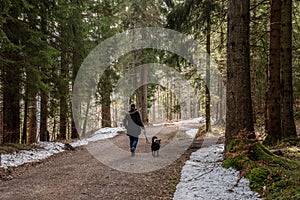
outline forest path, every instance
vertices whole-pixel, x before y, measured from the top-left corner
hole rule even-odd
[[[104,142],[105,140],[90,144],[87,148],[83,147],[76,148],[76,151],[68,151],[55,156],[38,164],[27,165],[16,168],[14,173],[20,174],[9,180],[0,180],[0,199],[44,199],[140,199],[172,199],[176,179],[178,179],[178,174],[180,174],[184,161],[188,159],[191,150],[187,151],[177,160],[171,164],[155,171],[140,173],[129,173],[120,171],[112,168],[95,159],[88,148]],[[151,134],[156,133],[165,145],[169,141],[174,139],[175,135],[178,135],[178,126],[164,126],[160,127],[150,127],[146,130],[149,138]],[[109,141],[128,153],[127,158],[131,158],[128,146],[129,140],[125,133],[114,138]],[[150,153],[150,145],[145,143],[145,139],[140,138],[137,150],[137,156],[140,153]],[[193,128],[199,127],[196,124],[189,127],[180,127],[180,132]],[[163,158],[163,150],[159,158]],[[157,133],[156,129],[160,129]]]

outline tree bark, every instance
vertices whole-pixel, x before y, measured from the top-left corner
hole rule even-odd
[[[3,144],[4,140],[4,131],[3,127],[4,129],[3,122],[3,86],[2,77],[3,79],[2,74],[2,70],[0,73],[1,80],[0,81],[0,111],[1,109],[0,116],[0,144]]]
[[[68,105],[69,85],[68,74],[69,76],[69,63],[70,65],[69,50],[68,42],[67,38],[69,37],[68,33],[69,31],[66,22],[62,22],[60,29],[61,38],[62,40],[60,45],[61,57],[60,69],[59,92],[59,109],[60,113],[59,115],[60,119],[59,124],[59,130],[58,139],[62,140],[66,140],[67,138],[68,115],[69,109],[68,110]]]
[[[143,66],[143,62],[145,61],[142,61],[142,71],[141,77],[142,81],[141,94],[141,114],[142,120],[144,123],[148,123],[149,119],[148,118],[148,91],[147,84],[148,70],[147,68]],[[142,36],[141,40],[146,40],[147,38],[147,32],[144,30],[146,29],[141,29],[141,36]]]
[[[211,132],[211,112],[210,105],[211,101],[210,94],[210,46],[211,40],[210,35],[211,23],[210,16],[208,16],[207,20],[206,41],[206,86],[205,90],[206,96],[205,108],[206,120],[206,132]]]
[[[88,120],[89,115],[90,103],[91,103],[89,99],[87,102],[87,103],[84,115],[85,116],[83,122],[82,134],[80,135],[83,137],[85,137],[87,132],[87,123],[89,119]]]
[[[4,111],[3,109],[4,125],[4,143],[19,143],[20,139],[20,113],[19,96],[20,98],[19,91],[19,81],[17,72],[13,72],[13,70],[8,70],[5,76],[4,87],[3,95],[4,95],[3,101],[3,105]],[[11,67],[14,68],[14,66]]]
[[[111,116],[110,103],[102,103],[101,106],[102,110],[101,108],[102,116],[102,127],[111,127]],[[105,96],[103,100],[106,102],[110,101],[110,96]]]
[[[281,111],[282,121],[282,134],[283,138],[297,137],[296,129],[294,120],[293,103],[293,88],[292,81],[293,83],[292,68],[292,0],[282,0],[281,29],[282,27],[281,34],[281,85],[282,91],[281,95],[282,101],[282,107]]]
[[[110,108],[111,102],[112,84],[112,75],[113,71],[111,69],[107,69],[102,76],[100,81],[100,85],[101,103],[101,113],[102,119],[101,121],[102,127],[111,127],[111,110]]]
[[[45,91],[41,91],[41,99],[40,122],[40,141],[49,141],[50,137],[49,135],[49,131],[47,129],[48,110],[48,97]]]
[[[58,139],[63,140],[67,139],[67,119],[68,105],[67,101],[68,89],[68,83],[67,79],[68,69],[68,65],[66,49],[65,50],[64,46],[61,55],[61,70],[60,79],[61,77],[60,84],[60,91],[59,89],[60,97],[60,102],[59,106],[60,110],[60,115],[59,132]]]
[[[28,122],[27,124],[28,116],[28,99],[27,101],[28,97],[26,93],[25,99],[26,98],[24,102],[24,109],[23,124],[22,131],[21,142],[22,144],[26,144],[27,142],[27,130]]]
[[[147,68],[143,66],[142,69],[141,76],[142,80],[141,95],[141,114],[142,120],[145,124],[146,123],[149,121],[148,118],[148,108],[147,87],[147,80],[148,72]]]
[[[271,0],[271,8],[270,31],[270,53],[267,78],[268,76],[268,86],[266,94],[266,102],[265,125],[265,129],[267,134],[267,138],[264,142],[269,145],[274,145],[278,143],[282,138],[281,125],[281,113],[280,96],[281,98],[280,89],[281,91],[280,82],[280,59],[281,37],[281,0]]]
[[[187,96],[186,103],[187,110],[186,113],[186,119],[190,119],[191,117],[191,98],[190,100],[191,93],[189,85],[187,85],[186,88],[186,94],[187,92],[186,98]]]
[[[227,55],[227,75],[226,96],[227,110],[226,115],[225,146],[226,149],[233,138],[242,130],[246,130],[251,132],[254,130],[253,121],[252,105],[251,92],[250,69],[249,37],[249,28],[250,16],[249,12],[250,2],[249,0],[228,0],[228,24]],[[254,136],[253,132],[252,136]]]
[[[31,98],[29,102],[28,113],[27,117],[28,115],[27,123],[28,123],[27,127],[27,131],[28,135],[27,142],[29,144],[35,143],[36,142],[37,130],[37,124],[36,111],[37,113],[36,105],[36,101],[35,101],[32,99]]]
[[[81,6],[81,2],[77,1],[75,2],[76,6],[80,9],[74,9],[72,15],[73,22],[72,26],[74,27],[72,30],[73,39],[72,58],[72,82],[74,83],[78,71],[85,56],[84,38],[82,30],[83,24],[83,19]],[[75,125],[74,118],[73,114],[72,116],[71,114],[71,137],[72,139],[79,138],[79,135]]]
[[[44,89],[45,90],[41,89],[40,92],[41,100],[40,105],[41,103],[40,112],[40,128],[39,132],[40,136],[40,141],[49,141],[50,137],[49,132],[47,129],[48,123],[48,113],[49,115],[48,108],[48,101],[49,103],[47,92],[48,94],[48,91]],[[46,11],[47,10],[46,5],[43,5],[41,8],[41,29],[44,34],[46,34],[48,31],[47,27],[48,15]],[[46,65],[41,67],[41,70],[43,70],[45,75],[44,79],[42,81],[46,84],[48,85],[49,84],[49,80],[50,74],[48,73],[48,69],[46,68],[50,67]],[[41,39],[44,40],[45,42],[47,41],[47,37],[45,36]]]

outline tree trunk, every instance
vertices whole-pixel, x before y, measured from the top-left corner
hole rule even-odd
[[[218,113],[217,124],[220,125],[224,125],[225,123],[223,114],[224,116],[223,107],[223,82],[222,78],[219,78],[218,82],[219,86],[218,87],[219,97],[220,99],[218,105]]]
[[[68,70],[67,53],[63,50],[61,58],[61,74],[60,79],[61,77],[60,84],[60,91],[59,89],[60,97],[60,102],[59,106],[60,112],[59,132],[58,139],[63,140],[65,140],[67,137],[67,118],[68,106],[67,102],[68,88],[67,76]]]
[[[26,94],[25,98],[24,107],[24,111],[23,124],[22,131],[21,142],[22,144],[26,144],[27,142],[27,130],[28,122],[27,124],[28,116],[28,97],[27,95],[29,94]]]
[[[16,70],[17,66],[11,66],[5,73],[4,77],[3,98],[3,109],[4,137],[4,143],[19,143],[20,141],[20,107],[19,100],[20,102],[19,85],[20,81],[19,77],[19,73],[17,69]]]
[[[142,62],[142,72],[141,77],[142,81],[141,96],[141,116],[142,120],[144,123],[148,123],[149,119],[148,118],[148,98],[147,94],[148,94],[147,88],[147,84],[148,70],[147,68],[143,66],[143,60]],[[140,32],[142,37],[141,40],[146,40],[147,38],[147,31],[146,33],[145,29],[141,29],[141,31]]]
[[[49,141],[50,138],[49,133],[47,129],[47,125],[48,111],[48,97],[45,91],[41,91],[41,99],[40,122],[40,141]]]
[[[154,93],[154,99],[153,97],[154,100],[152,102],[152,123],[153,125],[156,121],[156,106],[157,92]]]
[[[191,95],[190,86],[188,85],[187,84],[186,89],[187,94],[186,97],[187,97],[186,102],[187,108],[186,115],[186,119],[190,119],[191,117],[191,101],[190,97]]]
[[[257,119],[256,117],[257,111],[257,110],[256,85],[256,81],[257,61],[255,60],[256,56],[256,49],[254,48],[252,48],[250,63],[251,63],[251,88],[252,102],[253,116],[253,120],[255,124]],[[253,18],[256,19],[257,15],[256,9],[254,9],[253,12]],[[258,41],[254,40],[253,44],[250,44],[256,47]],[[253,5],[255,5],[257,4],[256,0],[254,0],[253,3]],[[257,32],[256,26],[255,28],[254,26],[254,31]]]
[[[143,122],[146,123],[148,122],[148,108],[147,87],[147,80],[148,72],[147,68],[143,66],[142,69],[141,76],[142,80],[141,95],[141,117]]]
[[[210,105],[211,101],[210,94],[210,42],[211,38],[210,34],[211,24],[210,16],[208,16],[207,20],[206,44],[206,83],[205,94],[206,98],[205,105],[206,123],[206,132],[211,132],[211,112]]]
[[[90,104],[91,103],[90,100],[88,100],[85,111],[84,115],[85,115],[83,122],[83,127],[81,136],[84,137],[86,136],[87,128],[87,123],[89,119],[88,118],[89,114]]]
[[[281,33],[281,85],[282,91],[281,95],[282,99],[282,115],[281,113],[282,119],[282,134],[283,138],[297,137],[296,129],[294,120],[293,103],[293,87],[292,83],[293,78],[292,73],[292,0],[282,0],[282,4],[281,27],[282,28]]]
[[[81,2],[80,1],[76,1],[76,6],[81,9],[74,9],[72,15],[73,27],[77,27],[72,29],[73,39],[72,60],[72,78],[73,86],[78,71],[85,56],[84,53],[85,50],[84,45],[84,37],[82,32],[83,22],[82,15]],[[74,118],[73,114],[72,116],[71,114],[71,137],[72,139],[79,138],[79,135],[75,125]]]
[[[267,135],[265,142],[266,144],[273,145],[277,144],[281,139],[282,135],[281,130],[281,114],[280,95],[281,97],[280,90],[281,90],[280,83],[280,59],[281,37],[281,0],[271,0],[271,10],[270,33],[270,53],[268,71],[267,78],[268,76],[268,86],[266,94],[266,103],[265,124],[265,128]]]
[[[26,82],[25,101],[25,105],[24,124],[22,142],[25,143],[29,144],[34,143],[36,142],[37,130],[37,120],[36,113],[37,115],[36,100],[36,87],[35,87],[33,82],[34,78],[31,70],[28,69],[26,78],[27,78]],[[27,133],[27,137],[26,139],[26,135]]]
[[[68,81],[69,66],[70,62],[68,53],[69,49],[69,47],[67,43],[68,32],[67,28],[68,29],[67,25],[62,23],[61,26],[61,38],[62,40],[60,49],[61,53],[61,58],[59,87],[59,109],[60,113],[59,115],[60,119],[59,126],[59,130],[58,139],[62,140],[66,140],[67,138],[67,134],[68,114],[68,110],[69,112],[67,98],[69,94],[69,79]]]
[[[3,93],[3,143],[19,143],[20,141],[20,87],[21,80],[20,75],[20,64],[21,56],[18,52],[20,51],[15,49],[10,51],[5,52],[5,57],[14,62],[4,66],[1,66],[3,82],[2,95]],[[19,16],[19,11],[16,7],[12,7],[10,11],[10,16],[2,26],[3,30],[11,43],[17,46],[20,45],[22,33],[18,27],[16,20]]]
[[[40,106],[40,128],[39,132],[40,136],[40,141],[49,141],[50,139],[49,131],[47,129],[48,123],[47,125],[48,117],[48,113],[49,115],[48,108],[48,101],[49,103],[47,92],[48,94],[47,90],[45,90],[41,89],[40,92],[41,99]],[[48,31],[47,27],[48,15],[46,11],[47,10],[46,5],[43,5],[41,8],[41,29],[44,34],[46,34]],[[45,65],[40,68],[44,71],[45,77],[43,80],[44,83],[48,85],[49,81],[48,78],[49,80],[50,75],[48,72],[47,68],[50,67]],[[47,41],[47,37],[43,37],[42,40]]]
[[[111,115],[110,104],[108,103],[102,103],[101,106],[102,110],[101,108],[102,116],[102,127],[111,127]],[[103,100],[108,102],[109,100],[110,102],[110,96],[105,96]]]
[[[28,144],[31,144],[36,142],[37,130],[37,125],[36,110],[37,112],[36,105],[36,101],[34,99],[30,99],[29,104],[28,110],[27,129],[28,136],[27,141]]]
[[[252,103],[251,96],[250,66],[249,39],[249,28],[250,16],[249,12],[250,2],[249,0],[237,0],[235,1],[228,1],[228,24],[227,55],[227,70],[226,101],[227,105],[225,139],[225,148],[227,148],[231,140],[242,130],[246,130],[251,132],[254,130],[253,123]],[[253,132],[252,136],[255,136]]]
[[[102,127],[111,127],[111,112],[110,108],[111,100],[112,86],[113,88],[111,81],[111,74],[114,72],[110,69],[107,69],[101,78],[101,86],[100,90],[101,96],[101,114],[102,118],[101,123],[102,123]]]
[[[0,77],[1,77],[0,84],[0,111],[1,109],[0,116],[0,145],[3,144],[4,140],[4,128],[3,124],[4,126],[3,121],[3,84],[2,79],[3,81],[2,72],[1,70],[0,72],[1,76]]]

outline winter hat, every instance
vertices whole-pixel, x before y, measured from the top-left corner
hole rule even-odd
[[[131,109],[135,109],[136,107],[134,103],[133,102],[130,106]]]

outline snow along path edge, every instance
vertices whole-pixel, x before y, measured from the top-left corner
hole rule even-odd
[[[55,154],[65,151],[65,144],[64,144],[60,142],[39,142],[35,144],[44,148],[42,149],[23,150],[9,154],[0,154],[0,168],[16,167],[26,163],[35,162],[45,159]],[[73,147],[88,145],[89,142],[92,142],[105,139],[112,138],[119,134],[120,131],[126,130],[122,127],[118,127],[114,128],[102,128],[97,131],[93,134],[91,138],[82,139],[75,142],[69,144]]]
[[[245,178],[242,178],[237,186],[234,186],[238,179],[239,172],[231,168],[226,169],[221,166],[223,159],[224,144],[218,144],[206,148],[202,148],[192,153],[189,160],[185,164],[182,170],[181,174],[181,178],[179,183],[176,187],[173,199],[176,200],[183,200],[181,199],[190,200],[208,199],[231,200],[256,200],[261,199],[258,193],[251,191],[249,184],[249,180]]]

